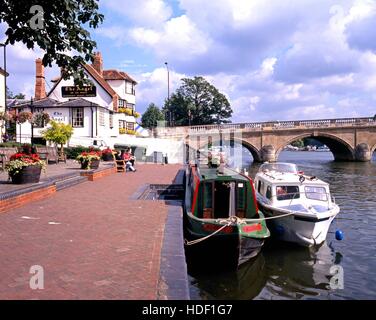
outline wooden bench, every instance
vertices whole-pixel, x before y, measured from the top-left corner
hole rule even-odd
[[[55,146],[49,146],[48,145],[47,150],[49,153],[49,161],[51,161],[57,164],[58,164],[59,160],[58,158],[58,154],[57,147]]]
[[[47,163],[47,165],[49,161],[51,161],[57,164],[58,164],[58,155],[57,148],[52,146],[38,146],[40,147],[36,147],[36,150],[41,159],[41,160],[45,160]]]
[[[125,160],[115,160],[115,161],[117,172],[126,172],[126,164]]]

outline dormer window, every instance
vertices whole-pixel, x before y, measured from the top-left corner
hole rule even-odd
[[[126,87],[125,91],[127,95],[128,94],[135,95],[135,84],[132,82],[126,81]]]

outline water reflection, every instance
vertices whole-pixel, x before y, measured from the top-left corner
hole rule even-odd
[[[265,286],[266,282],[265,263],[264,255],[260,254],[255,258],[242,265],[237,271],[227,272],[222,272],[218,273],[214,265],[212,271],[201,272],[198,270],[191,272],[192,279],[190,284],[195,288],[193,297],[194,299],[196,294],[202,299],[213,299],[228,300],[232,299],[247,300],[255,298]]]
[[[259,257],[254,261],[255,265],[247,264],[245,269],[237,272],[216,274],[215,270],[209,274],[191,274],[191,292],[192,298],[201,299],[376,299],[376,248],[375,244],[376,212],[376,199],[373,191],[376,187],[376,154],[373,155],[373,161],[368,163],[344,162],[334,162],[331,152],[282,152],[278,160],[285,162],[293,162],[308,175],[314,175],[329,183],[333,195],[341,210],[339,214],[332,224],[326,242],[319,248],[303,248],[273,241],[268,241]],[[344,290],[330,290],[330,269],[334,265],[342,265],[344,272]],[[260,164],[253,164],[251,155],[244,151],[242,155],[242,168],[247,168],[250,177],[254,178]],[[336,229],[343,230],[345,237],[343,241],[336,241],[333,236]]]
[[[300,299],[317,298],[329,289],[329,283],[331,276],[330,269],[336,262],[336,256],[333,250],[325,243],[319,247],[313,248],[306,248],[278,242],[264,249],[265,262],[266,262],[267,283],[262,295],[258,298],[269,299],[276,298],[281,299],[285,298],[294,299]]]

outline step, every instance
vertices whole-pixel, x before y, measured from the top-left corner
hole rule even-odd
[[[87,177],[81,176],[75,176],[66,179],[57,181],[55,182],[56,188],[57,191],[62,190],[69,187],[82,183],[88,181]]]

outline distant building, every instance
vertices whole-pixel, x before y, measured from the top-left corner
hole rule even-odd
[[[101,54],[97,52],[93,64],[83,64],[83,69],[88,79],[92,82],[92,86],[85,86],[81,88],[74,86],[73,76],[65,81],[61,76],[52,80],[53,85],[50,91],[46,94],[44,69],[41,58],[36,60],[35,96],[33,100],[11,106],[18,113],[22,111],[47,112],[54,121],[72,124],[74,130],[74,134],[71,140],[71,144],[78,145],[90,145],[93,139],[107,141],[113,138],[120,138],[126,135],[134,135],[137,125],[136,120],[137,114],[135,106],[136,105],[135,88],[137,82],[125,72],[117,70],[103,70],[103,62]],[[31,127],[30,122],[17,125],[17,142],[31,142]],[[45,127],[33,129],[33,136],[36,142],[42,142],[40,131]]]

